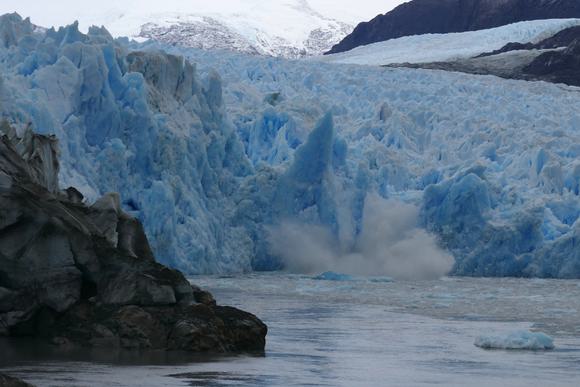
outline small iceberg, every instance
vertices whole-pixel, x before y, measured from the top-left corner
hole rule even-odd
[[[540,332],[535,333],[528,331],[515,331],[506,335],[496,336],[481,336],[477,337],[474,344],[478,347],[485,349],[499,349],[522,350],[551,350],[555,348],[554,343],[552,338],[544,333]]]
[[[394,279],[390,277],[374,277],[369,279],[369,282],[376,283],[387,283],[394,282]]]
[[[352,281],[353,277],[349,275],[345,274],[337,273],[331,271],[327,271],[327,272],[322,273],[319,275],[312,278],[316,280],[338,281]]]

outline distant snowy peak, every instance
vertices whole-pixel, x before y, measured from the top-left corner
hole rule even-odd
[[[246,53],[291,58],[297,58],[321,54],[329,49],[352,31],[356,22],[346,11],[336,12],[322,0],[289,0],[266,2],[260,0],[226,1],[208,1],[193,0],[188,2],[173,0],[165,0],[163,8],[158,2],[146,1],[142,4],[129,0],[119,4],[107,0],[103,0],[104,4],[99,12],[88,13],[81,10],[77,13],[70,12],[70,21],[78,18],[80,31],[86,31],[90,25],[105,26],[114,37],[127,37],[139,40],[153,39],[162,43],[186,47],[206,49],[221,49]]]
[[[168,44],[194,48],[209,49],[220,49],[238,51],[249,54],[265,55],[289,58],[297,58],[322,54],[351,31],[354,26],[338,21],[324,18],[316,13],[310,13],[309,17],[318,19],[314,29],[307,28],[301,32],[302,37],[284,36],[283,30],[278,34],[274,34],[254,26],[246,30],[228,24],[228,22],[219,17],[190,15],[186,18],[177,18],[167,20],[147,22],[141,26],[138,32],[131,37],[151,39]],[[152,15],[151,20],[157,19]]]
[[[43,12],[38,0],[1,0],[0,5],[0,14],[7,12],[17,12],[21,15],[30,17],[33,23],[46,27],[66,25],[78,20],[79,30],[85,34],[92,25],[106,27],[113,37],[129,37],[137,40],[152,39],[175,46],[209,49],[224,49],[246,53],[293,58],[320,54],[328,50],[353,30],[356,24],[398,5],[401,0],[360,0],[355,4],[350,0],[169,0],[99,0],[98,7],[94,7],[89,0],[59,0],[54,6],[56,12]]]
[[[161,25],[155,22],[149,22],[143,25],[137,35],[138,38],[152,39],[164,43],[188,47],[206,49],[228,49],[251,54],[258,54],[261,52],[248,39],[239,33],[229,28],[215,19],[210,17],[200,17],[199,20],[184,21],[180,21],[167,25]]]

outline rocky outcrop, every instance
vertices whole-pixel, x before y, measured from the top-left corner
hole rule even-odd
[[[445,33],[471,31],[491,28],[522,21],[561,18],[575,18],[580,17],[580,3],[576,0],[414,0],[399,6],[390,12],[376,17],[370,21],[359,24],[351,34],[347,36],[330,50],[329,54],[347,51],[359,46],[406,36],[433,33]]]
[[[580,39],[580,26],[574,26],[563,30],[550,37],[543,40],[537,43],[522,43],[512,42],[505,45],[505,46],[498,50],[478,55],[477,58],[497,55],[502,53],[525,50],[536,50],[555,49],[571,45],[575,40]]]
[[[121,306],[106,304],[94,305],[89,302],[81,302],[73,307],[69,312],[55,320],[53,324],[52,337],[53,343],[60,345],[78,344],[90,347],[118,347],[130,349],[162,349],[207,352],[257,351],[264,350],[264,340],[265,328],[263,324],[259,324],[254,316],[234,308],[199,303],[188,305],[183,303],[168,305],[147,306],[131,304]]]
[[[541,80],[557,83],[564,83],[569,85],[580,86],[580,38],[575,40],[563,50],[546,52],[540,55],[536,58],[528,65],[523,70],[524,73]]]
[[[6,375],[7,374],[0,373],[0,387],[32,387],[34,386],[28,383],[27,383],[20,379]]]
[[[57,140],[53,137],[41,136],[26,130],[21,138],[4,122],[0,139],[0,335],[45,337],[56,344],[132,348],[178,349],[193,351],[230,351],[263,350],[267,328],[259,319],[249,313],[217,305],[210,294],[190,284],[181,273],[156,262],[140,222],[125,213],[121,208],[119,195],[113,193],[107,194],[91,206],[84,205],[81,193],[73,189],[58,191],[58,171]]]

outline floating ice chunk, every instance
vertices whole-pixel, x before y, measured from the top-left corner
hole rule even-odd
[[[390,277],[386,277],[385,276],[381,277],[374,277],[369,279],[369,282],[376,283],[387,283],[394,282],[394,279]]]
[[[345,274],[337,273],[331,271],[327,271],[327,272],[322,273],[319,275],[314,277],[313,279],[317,280],[338,281],[352,281],[353,277],[349,275]]]
[[[544,333],[540,332],[535,333],[527,331],[515,331],[506,335],[494,336],[481,336],[477,337],[474,344],[478,347],[485,349],[504,349],[527,350],[550,350],[555,348],[552,338]]]

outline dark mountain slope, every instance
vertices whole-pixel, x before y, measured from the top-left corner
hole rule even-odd
[[[405,36],[432,33],[445,33],[471,31],[496,27],[521,21],[560,18],[573,18],[580,17],[580,0],[415,0],[408,3],[403,4],[386,14],[377,16],[370,21],[359,24],[354,31],[331,49],[328,53],[335,53],[347,51],[359,46]]]

